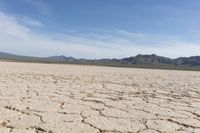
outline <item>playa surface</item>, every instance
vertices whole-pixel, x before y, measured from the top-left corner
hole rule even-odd
[[[200,72],[185,71],[163,70],[140,69],[130,68],[99,67],[95,66],[68,65],[48,64],[26,63],[0,62],[0,133],[88,133],[200,133]]]

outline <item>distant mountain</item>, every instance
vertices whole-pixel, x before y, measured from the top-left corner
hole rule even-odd
[[[0,58],[10,58],[18,56],[16,55],[15,55],[7,53],[0,52]]]
[[[180,57],[175,59],[171,59],[166,57],[160,56],[154,54],[150,55],[141,55],[141,54],[134,56],[126,58],[118,59],[77,59],[73,57],[67,57],[62,55],[60,56],[40,57],[23,56],[0,52],[0,59],[3,60],[26,61],[24,62],[40,62],[59,63],[66,63],[85,64],[103,65],[116,66],[128,66],[132,67],[137,66],[135,67],[141,66],[147,68],[145,67],[156,68],[162,68],[187,67],[195,67],[193,68],[199,67],[200,69],[200,56],[182,57]]]
[[[200,56],[194,56],[190,57],[181,57],[174,60],[175,61],[175,65],[182,66],[200,66]]]
[[[76,58],[71,57],[67,57],[62,55],[60,56],[55,56],[47,57],[47,59],[57,61],[63,62],[67,62],[67,61],[71,62],[76,60]]]
[[[166,65],[183,66],[200,66],[200,56],[185,57],[181,57],[174,59],[167,58],[162,56],[158,56],[154,54],[150,55],[142,55],[140,54],[134,57],[125,58],[121,59],[122,61],[123,62],[129,64],[144,64],[149,65],[147,64],[156,65]]]
[[[43,61],[44,58],[36,57],[26,56],[18,55],[7,53],[0,52],[0,59],[7,60],[22,61],[39,61],[39,60]]]
[[[156,54],[148,55],[142,55],[140,54],[134,57],[125,58],[121,59],[122,61],[123,62],[129,64],[152,64],[154,65],[159,64],[163,64],[161,65],[166,64],[174,64],[174,60],[169,58],[164,57],[155,55]]]

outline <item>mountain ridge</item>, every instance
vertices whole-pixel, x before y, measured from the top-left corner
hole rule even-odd
[[[138,54],[138,55],[125,58],[117,59],[118,58],[108,59],[110,58],[95,59],[73,58],[75,57],[61,55],[59,56],[41,57],[25,56],[12,54],[8,53],[0,52],[0,59],[6,60],[23,61],[41,62],[45,62],[68,63],[89,64],[100,64],[104,65],[108,64],[117,65],[125,65],[129,66],[134,65],[152,65],[154,66],[159,65],[166,66],[164,65],[175,66],[183,66],[196,67],[200,67],[200,56],[183,57],[179,57],[175,59],[167,58],[169,57],[159,56],[155,54],[146,55]]]

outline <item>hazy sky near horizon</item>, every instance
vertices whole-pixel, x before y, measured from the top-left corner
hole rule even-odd
[[[181,56],[185,56],[200,55],[200,0],[0,0],[0,51],[23,55],[38,56],[46,56],[59,55],[72,56],[78,58],[119,58],[138,55],[136,54],[156,54],[173,58]]]

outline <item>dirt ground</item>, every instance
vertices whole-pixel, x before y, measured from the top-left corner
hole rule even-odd
[[[165,70],[138,69],[132,68],[121,68],[107,67],[72,65],[44,64],[28,63],[0,62],[0,133],[88,133],[200,133],[200,72]]]

